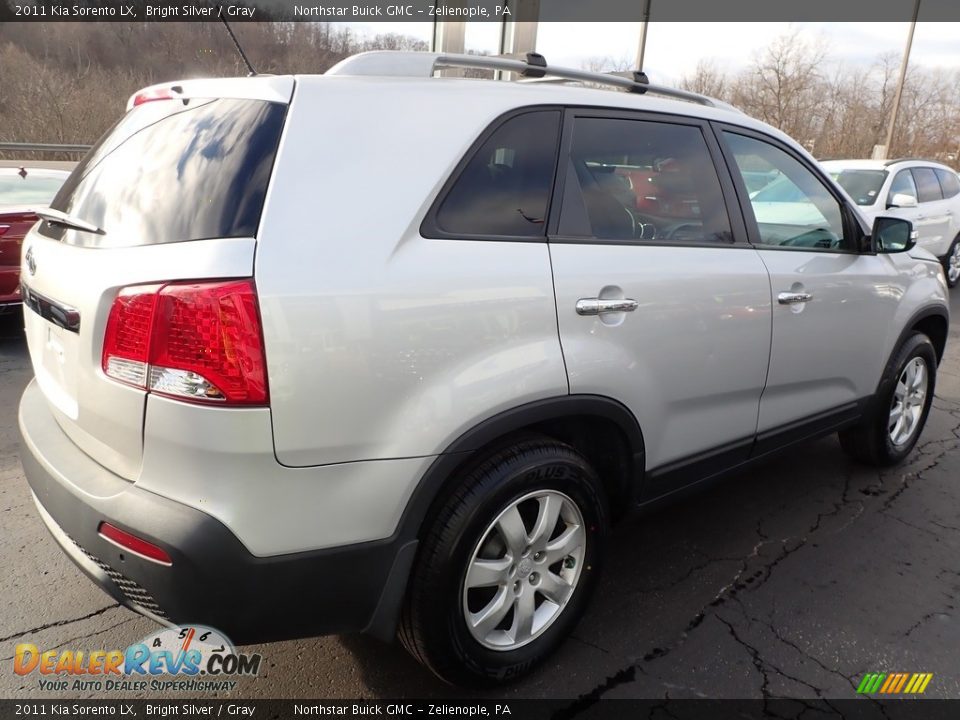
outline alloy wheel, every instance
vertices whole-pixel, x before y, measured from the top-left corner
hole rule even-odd
[[[462,601],[463,615],[469,632],[483,647],[499,651],[511,651],[528,644],[544,633],[562,613],[573,595],[581,574],[587,539],[582,513],[573,500],[564,494],[550,490],[538,490],[512,501],[485,530],[473,552],[463,580]]]

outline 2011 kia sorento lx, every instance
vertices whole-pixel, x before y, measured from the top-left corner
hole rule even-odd
[[[415,657],[448,682],[481,684],[518,677],[555,649],[584,610],[604,557],[604,537],[622,512],[752,462],[797,441],[837,431],[846,451],[867,462],[889,466],[908,456],[924,426],[948,329],[947,293],[941,264],[914,244],[909,221],[880,217],[870,229],[850,199],[794,140],[718,102],[624,78],[548,68],[539,55],[524,60],[375,52],[350,58],[324,75],[187,81],[148,88],[80,164],[23,245],[26,335],[36,376],[21,400],[22,461],[41,517],[65,552],[115,599],[161,622],[211,624],[239,643],[355,631],[400,638]],[[503,82],[433,77],[436,67],[468,64],[623,87],[628,93],[545,82]],[[749,187],[759,176],[797,188],[783,208],[753,208]]]

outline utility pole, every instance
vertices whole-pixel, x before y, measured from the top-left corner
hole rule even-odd
[[[913,16],[908,35],[907,42],[901,65],[899,79],[895,95],[884,148],[884,156],[888,158],[892,150],[892,146],[896,122],[898,117],[899,109],[909,61],[909,57],[911,50],[921,0],[915,0]]]
[[[636,62],[636,70],[643,71],[644,62],[645,48],[647,36],[647,32],[651,9],[652,0],[645,0],[643,16],[643,20],[641,24],[641,31]]]

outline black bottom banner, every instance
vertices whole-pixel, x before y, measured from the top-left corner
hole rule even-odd
[[[0,700],[0,718],[58,718],[75,717],[142,718],[259,718],[263,720],[286,720],[290,718],[357,717],[382,717],[405,718],[444,717],[563,720],[573,718],[618,720],[622,718],[660,720],[752,720],[756,718],[777,718],[803,720],[838,718],[850,720],[954,720],[960,717],[960,700],[878,700],[864,698],[837,700],[594,700],[540,700],[464,701],[408,699],[386,700],[254,700],[227,699],[182,700]]]

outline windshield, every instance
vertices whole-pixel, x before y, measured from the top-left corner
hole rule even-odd
[[[865,206],[873,205],[877,200],[879,193],[888,174],[886,170],[842,170],[835,177],[837,182],[851,197],[858,205]]]
[[[149,102],[131,110],[90,151],[53,200],[52,207],[76,219],[103,229],[106,235],[96,237],[97,246],[147,245],[210,238],[253,237],[256,233],[283,125],[286,105],[262,101],[239,99],[186,99]],[[44,222],[39,231],[59,240],[67,231],[63,226]]]
[[[47,206],[51,201],[67,177],[67,172],[59,176],[52,176],[36,175],[28,171],[26,177],[22,177],[16,169],[0,174],[0,205],[38,205]]]

